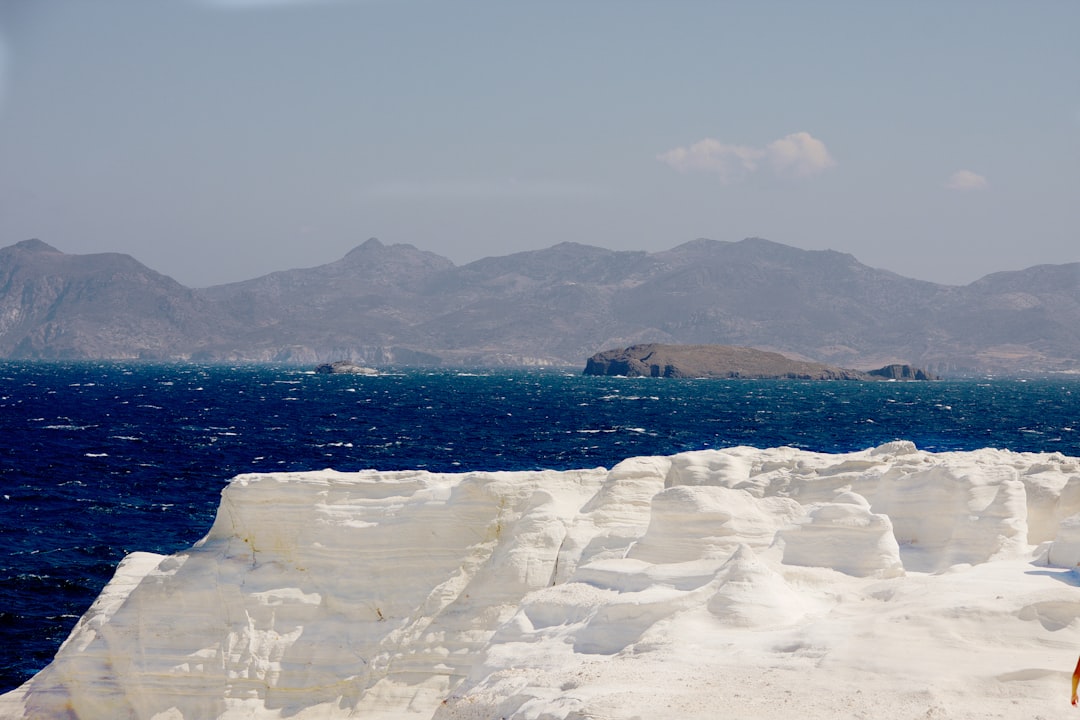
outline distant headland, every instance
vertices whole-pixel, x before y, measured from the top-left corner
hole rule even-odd
[[[937,376],[907,364],[892,364],[878,369],[863,371],[838,367],[816,362],[795,360],[778,353],[746,347],[719,345],[690,345],[641,344],[619,349],[610,349],[596,354],[589,358],[584,371],[584,375],[642,377],[772,379],[841,380],[873,381],[888,380],[938,380]]]

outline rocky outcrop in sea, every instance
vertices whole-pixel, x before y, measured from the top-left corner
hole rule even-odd
[[[892,364],[879,369],[865,371],[843,368],[816,362],[792,359],[779,353],[744,347],[720,345],[687,345],[641,344],[624,348],[607,350],[589,357],[584,371],[585,375],[645,377],[836,380],[932,380],[938,378],[923,370],[904,364]]]

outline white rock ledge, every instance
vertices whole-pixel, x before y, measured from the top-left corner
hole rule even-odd
[[[1080,460],[1055,454],[1022,454],[996,450],[933,454],[900,442],[844,455],[743,447],[628,460],[611,469],[504,473],[322,472],[238,476],[223,492],[217,519],[206,537],[189,550],[166,557],[137,552],[127,558],[48,666],[21,688],[0,697],[0,718],[206,720],[212,718],[612,718],[1053,717],[1068,707],[1068,678],[1080,647],[1080,580],[1072,568],[1080,561]]]

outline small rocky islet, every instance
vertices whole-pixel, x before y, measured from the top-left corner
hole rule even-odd
[[[719,345],[675,345],[651,343],[602,351],[589,358],[584,371],[584,375],[642,377],[755,379],[845,380],[866,381],[897,380],[936,380],[940,378],[916,367],[898,363],[867,371],[843,368],[816,362],[792,359],[779,353],[746,347]]]
[[[345,374],[368,375],[379,375],[378,370],[355,363],[351,361],[342,360],[318,365],[315,369],[315,373],[320,374]]]

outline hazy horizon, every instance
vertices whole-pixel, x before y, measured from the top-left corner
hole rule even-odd
[[[177,0],[167,3],[8,0],[0,11],[0,247],[35,237],[68,253],[123,252],[193,288],[333,262],[370,237],[437,253],[459,264],[571,241],[616,250],[662,251],[701,237],[724,241],[760,237],[802,249],[848,252],[864,264],[921,280],[961,286],[992,272],[1079,261],[1080,93],[1078,85],[1080,5],[1060,1],[1027,5],[965,1],[943,4],[772,3],[436,3],[429,0]]]

